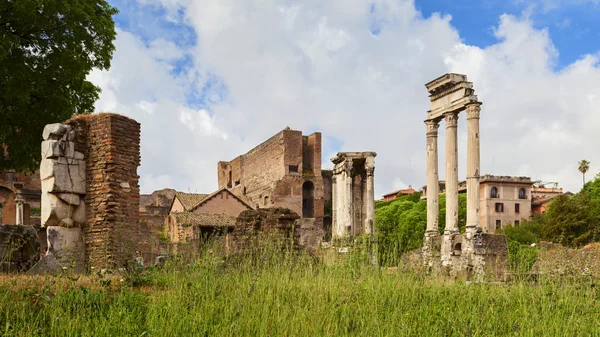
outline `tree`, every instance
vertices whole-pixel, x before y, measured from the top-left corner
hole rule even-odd
[[[589,171],[590,166],[590,162],[586,160],[582,160],[578,162],[579,165],[578,170],[582,173],[583,177],[583,185],[585,185],[585,173]]]
[[[76,115],[93,111],[93,106],[101,89],[85,79],[92,69],[108,69],[115,48],[113,42],[116,36],[115,26],[112,16],[119,12],[104,0],[2,0],[0,4],[0,150],[0,169],[14,169],[22,171],[34,171],[40,162],[40,147],[42,130],[46,124],[60,122]]]

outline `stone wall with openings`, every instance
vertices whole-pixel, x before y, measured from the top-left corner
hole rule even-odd
[[[67,122],[76,132],[75,149],[82,150],[86,157],[85,170],[86,174],[85,215],[87,222],[85,237],[85,254],[88,266],[100,269],[123,267],[137,255],[137,247],[147,233],[140,232],[139,197],[139,177],[136,170],[140,164],[140,124],[134,120],[120,115],[107,113],[76,116]]]

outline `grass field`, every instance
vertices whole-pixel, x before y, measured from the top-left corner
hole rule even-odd
[[[0,282],[0,335],[9,336],[345,336],[600,336],[600,285],[592,282],[574,282],[542,280],[535,284],[520,282],[503,285],[445,284],[437,280],[404,273],[392,273],[351,261],[334,266],[324,266],[307,257],[261,257],[256,260],[223,263],[220,258],[209,254],[193,263],[174,262],[161,269],[123,276],[45,277],[5,276]]]

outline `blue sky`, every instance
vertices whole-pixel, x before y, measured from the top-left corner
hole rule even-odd
[[[547,1],[485,0],[481,1],[463,0],[417,0],[414,5],[426,17],[435,12],[452,15],[452,24],[459,32],[465,43],[484,48],[497,42],[493,28],[498,25],[499,17],[503,14],[512,14],[516,16],[529,16],[535,27],[548,29],[551,38],[559,53],[555,69],[560,69],[578,59],[583,55],[597,52],[600,45],[600,2],[569,0],[557,5],[552,5],[553,1]]]
[[[108,0],[121,11],[115,18],[119,31],[111,70],[93,72],[89,78],[103,89],[95,110],[122,113],[142,123],[142,152],[141,183],[144,193],[167,187],[208,193],[216,189],[216,163],[242,154],[287,126],[308,133],[323,132],[323,162],[330,166],[329,159],[337,151],[377,151],[376,194],[412,185],[418,188],[424,184],[424,116],[429,104],[423,84],[448,71],[467,74],[484,103],[482,114],[482,172],[500,175],[524,175],[547,181],[557,181],[568,190],[577,191],[582,180],[575,163],[583,158],[592,161],[592,175],[600,168],[600,154],[588,145],[600,143],[600,34],[600,0],[493,0],[483,1],[451,0],[302,0]],[[459,142],[461,149],[465,146],[465,120],[461,119]],[[464,151],[459,151],[459,178],[464,179]],[[444,131],[441,127],[439,147],[443,149]],[[445,157],[441,150],[440,166]]]

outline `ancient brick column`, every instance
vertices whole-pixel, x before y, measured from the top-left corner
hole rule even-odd
[[[101,113],[76,117],[67,122],[83,135],[78,140],[77,145],[84,148],[87,157],[86,164],[86,185],[87,191],[85,199],[87,222],[85,240],[85,253],[89,267],[100,269],[122,267],[136,255],[135,233],[139,220],[139,177],[136,170],[140,164],[140,124],[133,120],[124,116],[108,113]]]

